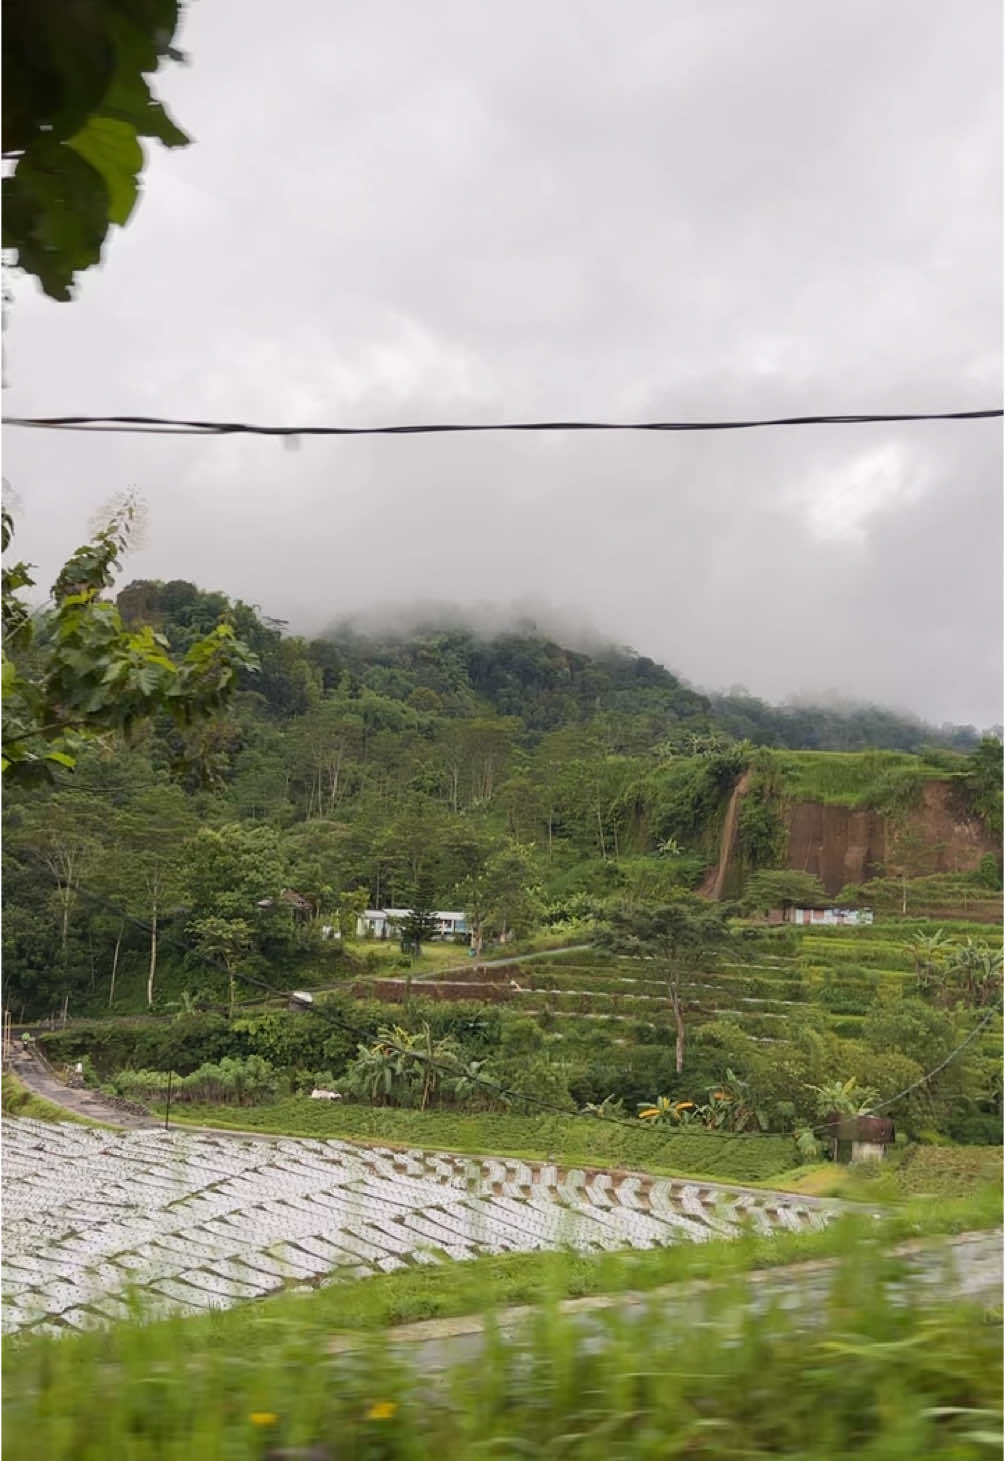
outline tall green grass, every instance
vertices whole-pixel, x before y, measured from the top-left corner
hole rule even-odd
[[[514,1288],[483,1282],[480,1297],[486,1332],[475,1353],[391,1345],[381,1333],[341,1353],[330,1343],[368,1283],[387,1294],[399,1276],[269,1301],[196,1320],[121,1323],[97,1333],[29,1336],[4,1343],[4,1454],[7,1461],[258,1461],[273,1447],[312,1447],[333,1461],[559,1457],[572,1461],[654,1461],[677,1456],[699,1461],[785,1456],[806,1461],[912,1461],[942,1457],[963,1461],[1001,1454],[1001,1324],[982,1304],[933,1295],[889,1249],[890,1234],[852,1222],[826,1236],[835,1267],[793,1276],[793,1294],[806,1280],[821,1286],[808,1305],[755,1304],[746,1271],[757,1248],[717,1244],[695,1254],[709,1287],[616,1303],[585,1317],[562,1310],[573,1258],[557,1256],[535,1274],[538,1308],[523,1329],[497,1329],[493,1305],[511,1298]],[[416,1297],[435,1274],[409,1275]]]
[[[41,1121],[66,1122],[90,1126],[99,1126],[103,1125],[55,1104],[33,1092],[11,1072],[5,1072],[2,1077],[2,1109],[4,1114],[25,1117]]]
[[[880,809],[890,797],[924,780],[950,780],[965,769],[961,758],[959,773],[947,771],[944,766],[930,764],[920,757],[906,753],[881,751],[859,752],[774,751],[769,754],[781,775],[785,795],[795,801],[812,801],[855,807],[875,806]]]

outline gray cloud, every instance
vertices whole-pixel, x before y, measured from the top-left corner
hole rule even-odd
[[[531,4],[298,3],[281,13],[252,0],[240,9],[193,4],[182,35],[193,65],[168,72],[158,86],[196,143],[180,153],[153,152],[139,210],[69,307],[19,287],[8,337],[7,413],[132,412],[300,422],[584,416],[647,417],[987,407],[1001,397],[1000,12],[995,0],[897,0],[827,9],[790,0]],[[502,606],[536,603],[642,650],[704,686],[739,682],[768,697],[827,689],[984,725],[1001,719],[1001,432],[996,422],[645,438],[634,436],[306,441],[295,451],[267,441],[7,433],[5,472],[21,495],[18,550],[40,564],[45,584],[109,493],[135,483],[151,506],[146,547],[127,564],[128,574],[188,578],[249,598],[308,631],[356,609],[428,599]]]

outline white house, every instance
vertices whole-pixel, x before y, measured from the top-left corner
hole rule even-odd
[[[793,908],[786,910],[786,921],[796,924],[807,925],[871,925],[873,921],[873,911],[869,909],[835,907],[819,908]]]
[[[401,926],[412,912],[406,908],[367,909],[357,918],[357,938],[369,937],[381,939],[400,937]],[[434,916],[437,923],[437,931],[433,938],[444,939],[468,932],[464,913],[455,911],[437,911]]]

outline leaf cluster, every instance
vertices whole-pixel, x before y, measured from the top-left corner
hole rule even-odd
[[[177,0],[12,0],[4,10],[3,83],[3,156],[17,161],[13,174],[6,182],[2,246],[15,252],[17,265],[37,278],[44,292],[54,300],[69,301],[76,274],[98,263],[110,224],[125,225],[137,201],[144,158],[140,138],[152,138],[171,148],[187,145],[188,139],[152,95],[147,80],[164,58],[183,59],[171,44],[180,17]]]

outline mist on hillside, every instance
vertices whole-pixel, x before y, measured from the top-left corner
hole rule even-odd
[[[492,603],[465,605],[432,599],[382,606],[340,617],[312,636],[321,639],[371,641],[373,649],[449,632],[466,634],[489,643],[508,636],[544,640],[595,658],[611,656],[644,657],[638,648],[604,634],[588,617],[529,598],[508,606]],[[1001,735],[1001,724],[985,727],[946,721],[936,725],[928,722],[910,706],[880,703],[848,695],[834,689],[803,687],[775,702],[744,685],[719,686],[693,682],[668,663],[664,667],[685,687],[707,697],[718,717],[729,723],[732,718],[737,735],[742,735],[745,711],[763,734],[765,717],[773,718],[780,735],[791,725],[819,720],[823,743],[827,738],[827,725],[857,722],[870,727],[878,745],[899,745],[912,738],[919,747],[928,742],[968,747],[983,732]]]

